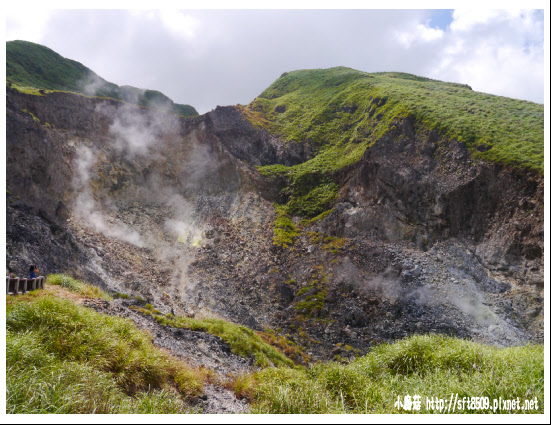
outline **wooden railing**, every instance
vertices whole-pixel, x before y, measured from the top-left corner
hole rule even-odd
[[[41,276],[36,278],[11,278],[7,276],[6,279],[6,295],[11,295],[24,294],[30,291],[38,289],[44,289],[44,285],[45,277]]]

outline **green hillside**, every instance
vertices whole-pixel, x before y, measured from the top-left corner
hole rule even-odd
[[[6,414],[83,413],[187,413],[193,410],[191,403],[201,393],[207,377],[204,371],[190,366],[154,346],[150,335],[136,327],[131,320],[102,314],[78,304],[74,297],[110,299],[109,295],[95,287],[70,279],[57,283],[49,279],[45,289],[6,299]]]
[[[342,67],[322,70],[303,70],[285,73],[249,105],[245,108],[245,112],[253,123],[281,135],[285,140],[306,141],[313,145],[317,155],[311,160],[293,167],[278,165],[258,167],[264,175],[286,175],[290,181],[291,197],[288,205],[293,213],[310,217],[320,213],[330,206],[338,189],[332,178],[334,172],[358,161],[367,147],[373,144],[401,118],[410,117],[415,119],[416,125],[439,131],[443,135],[464,142],[476,158],[543,172],[543,127],[544,107],[540,104],[477,92],[465,85],[444,82],[402,73],[378,73],[370,74]]]
[[[25,41],[11,41],[6,43],[6,81],[17,87],[67,91],[102,97],[109,97],[151,108],[168,109],[175,113],[185,116],[198,115],[197,111],[191,105],[174,104],[172,100],[159,91],[147,90],[129,86],[120,87],[105,80],[80,63],[63,57],[45,46]]]

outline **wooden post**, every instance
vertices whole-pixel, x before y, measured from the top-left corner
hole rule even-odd
[[[25,288],[25,292],[31,291],[35,289],[36,283],[37,278],[33,278],[31,279],[27,279],[26,287]]]
[[[8,293],[14,295],[16,295],[19,287],[19,278],[10,278],[9,283],[9,288]]]
[[[27,278],[20,278],[19,281],[19,285],[17,291],[18,294],[19,292],[19,290],[22,289],[22,294],[24,294],[26,293],[27,285]]]

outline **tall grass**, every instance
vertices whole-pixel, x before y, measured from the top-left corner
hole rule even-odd
[[[95,286],[85,283],[65,274],[49,274],[46,280],[47,284],[58,285],[71,291],[79,294],[85,297],[92,298],[99,298],[108,300],[112,300],[112,297],[106,292]]]
[[[148,335],[137,329],[130,320],[107,316],[77,305],[70,301],[48,296],[31,300],[21,298],[8,304],[6,321],[7,413],[181,413],[189,411],[188,401],[201,394],[203,382],[207,377],[205,372],[193,369],[153,346]]]
[[[405,413],[396,404],[398,398],[421,396],[420,413],[435,412],[426,403],[426,399],[488,397],[491,408],[470,413],[523,413],[505,406],[493,412],[493,399],[538,400],[539,409],[527,413],[544,413],[543,398],[544,373],[543,346],[531,345],[522,347],[498,348],[445,336],[416,336],[374,348],[369,354],[346,365],[331,362],[317,364],[309,368],[297,367],[277,349],[263,341],[270,337],[219,319],[198,319],[164,316],[150,312],[161,323],[216,334],[229,342],[233,351],[241,355],[254,357],[260,366],[277,365],[234,379],[233,390],[252,401],[252,411],[258,413]],[[181,413],[192,412],[189,401],[201,394],[203,382],[209,379],[208,372],[191,368],[153,346],[149,336],[136,328],[130,320],[105,315],[51,295],[32,294],[28,296],[10,298],[6,311],[6,413]],[[470,412],[463,408],[459,413]]]
[[[426,398],[450,398],[451,394],[457,394],[458,399],[474,397],[489,397],[490,409],[470,411],[470,413],[493,413],[493,399],[509,399],[532,400],[537,396],[539,409],[529,413],[544,413],[543,399],[544,371],[543,346],[534,346],[498,348],[444,336],[415,336],[395,343],[379,346],[367,355],[349,364],[327,363],[317,365],[309,369],[267,369],[240,379],[234,386],[238,392],[254,401],[253,411],[259,413],[402,413],[407,412],[394,405],[400,395],[402,402],[405,396],[421,395],[421,408],[418,413],[436,412],[427,407]],[[494,413],[509,413],[503,406]],[[455,413],[469,413],[465,409]]]

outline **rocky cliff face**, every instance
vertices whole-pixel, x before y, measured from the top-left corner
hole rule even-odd
[[[215,110],[206,115],[213,121],[213,129],[215,134],[234,156],[250,164],[257,165],[265,165],[280,164],[290,166],[304,162],[313,156],[312,150],[307,143],[299,143],[292,141],[286,143],[278,137],[261,128],[255,128],[237,108],[232,106],[222,107],[218,106]]]
[[[37,263],[45,273],[66,272],[111,290],[142,296],[162,311],[180,314],[214,313],[256,329],[271,328],[299,342],[315,356],[345,358],[365,352],[371,345],[416,333],[439,332],[505,345],[543,340],[543,179],[540,175],[474,160],[462,145],[420,128],[410,120],[399,121],[354,165],[334,175],[341,188],[334,208],[322,219],[301,228],[293,244],[285,248],[272,244],[276,208],[272,203],[281,197],[278,185],[258,174],[255,165],[278,164],[291,165],[307,161],[313,154],[306,145],[284,143],[266,130],[254,127],[236,107],[220,107],[205,115],[187,119],[114,101],[61,93],[33,96],[7,90],[7,264],[22,275],[28,263]]]
[[[341,236],[351,237],[367,232],[387,241],[411,240],[420,250],[427,250],[436,242],[453,238],[470,245],[489,272],[512,278],[522,284],[541,285],[543,281],[543,178],[538,174],[473,160],[463,144],[439,138],[437,134],[414,130],[414,123],[405,119],[367,151],[355,172],[351,172],[342,201],[349,202],[350,206],[341,221],[345,225],[333,230]]]

